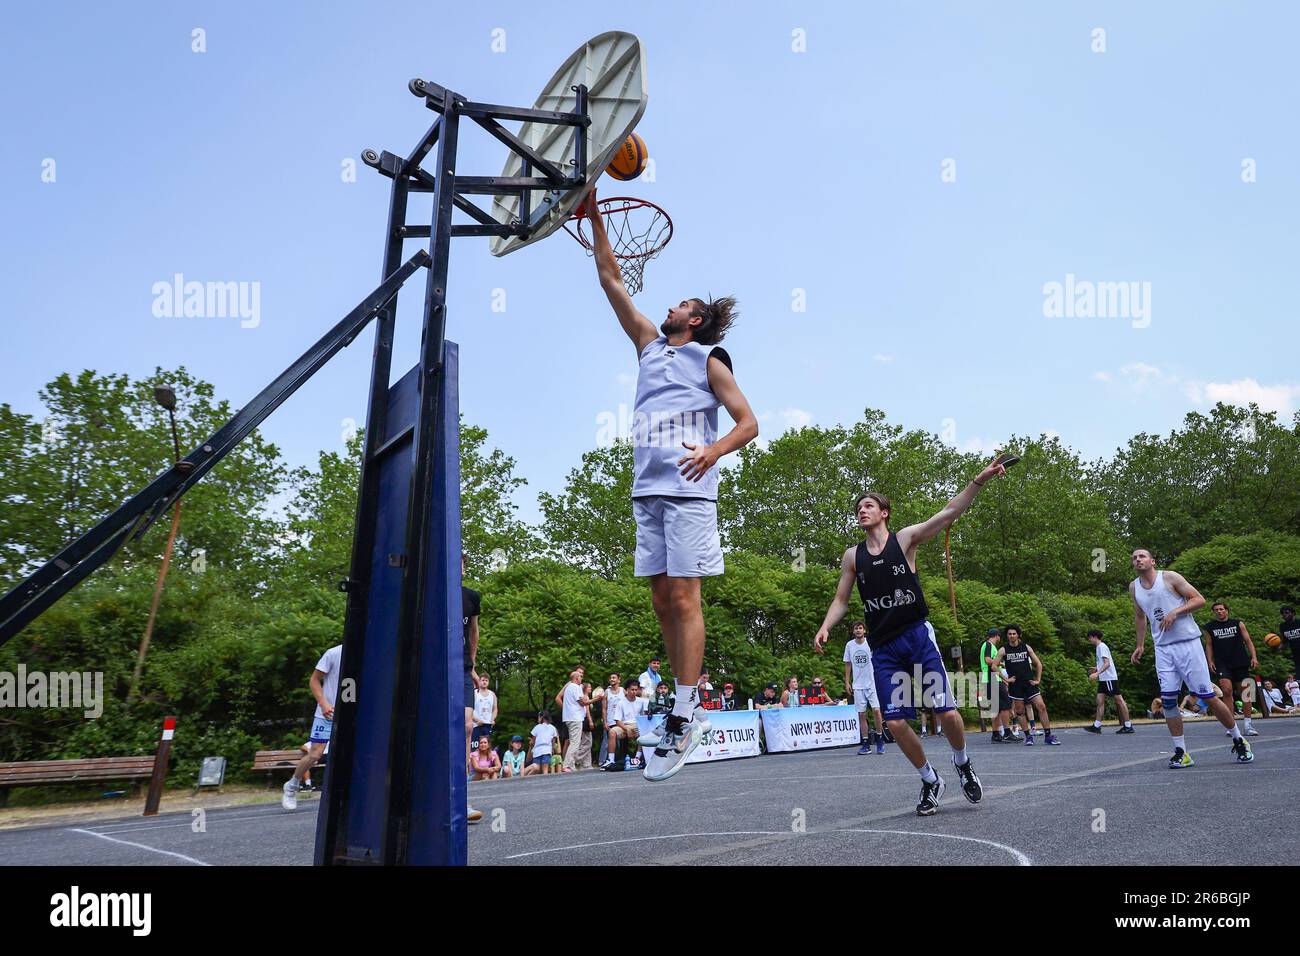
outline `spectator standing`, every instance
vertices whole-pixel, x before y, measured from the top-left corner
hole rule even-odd
[[[1285,685],[1286,692],[1290,696],[1293,706],[1300,708],[1300,685],[1295,674],[1289,675]]]
[[[477,676],[474,670],[480,634],[479,619],[481,612],[481,596],[479,592],[462,584],[463,647],[464,693],[466,761],[470,756],[472,731],[474,726],[474,695],[477,685]],[[467,804],[467,823],[474,824],[481,821],[482,813]],[[467,569],[467,554],[462,552],[460,564],[462,583]]]
[[[580,669],[570,673],[570,679],[556,698],[562,709],[561,718],[567,730],[569,741],[563,752],[562,772],[571,772],[574,768],[574,763],[581,741],[586,708],[591,702],[584,694]]]
[[[592,684],[584,682],[583,686],[584,710],[584,715],[578,753],[574,759],[574,768],[579,769],[593,769],[592,758],[593,736],[595,730],[593,712]]]
[[[638,679],[639,685],[645,694],[653,694],[655,690],[663,679],[660,674],[661,661],[659,657],[652,657],[646,670]]]
[[[485,674],[477,676],[477,688],[474,693],[472,745],[476,746],[481,737],[491,737],[498,715],[498,700],[494,692],[489,689],[489,677]]]

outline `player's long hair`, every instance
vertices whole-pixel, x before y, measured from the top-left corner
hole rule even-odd
[[[694,307],[690,316],[702,318],[701,324],[692,330],[693,341],[703,345],[713,345],[721,342],[738,317],[737,304],[734,296],[726,296],[716,299],[693,298]]]

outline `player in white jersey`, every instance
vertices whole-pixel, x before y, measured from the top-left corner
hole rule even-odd
[[[703,667],[705,631],[701,600],[701,578],[724,573],[717,517],[718,460],[750,443],[758,434],[757,419],[735,380],[730,356],[718,345],[735,320],[735,300],[729,297],[708,301],[692,297],[669,309],[659,329],[635,307],[625,287],[592,191],[585,201],[600,284],[620,324],[635,346],[639,366],[632,429],[634,466],[632,496],[637,531],[634,575],[650,578],[652,602],[676,682],[675,702],[652,752],[648,754],[643,776],[653,781],[666,779],[680,770],[711,728],[706,711],[698,705],[698,681]],[[718,436],[718,407],[725,407],[736,424],[728,434]]]
[[[1087,638],[1095,650],[1095,666],[1089,672],[1090,679],[1097,681],[1096,707],[1094,724],[1089,727],[1084,727],[1085,731],[1095,734],[1101,734],[1106,699],[1111,698],[1115,703],[1121,724],[1116,734],[1135,734],[1129,714],[1126,702],[1120,690],[1118,674],[1114,659],[1108,646],[1104,641],[1102,631],[1094,628],[1087,631]]]
[[[861,743],[858,753],[864,755],[874,753],[884,754],[883,722],[874,677],[870,648],[866,638],[866,627],[864,622],[856,621],[852,626],[853,639],[847,642],[843,657],[845,675],[844,680],[846,688],[850,688],[858,715]],[[868,730],[866,721],[868,708],[872,713],[875,730]]]
[[[326,650],[316,665],[309,680],[310,689],[317,702],[306,755],[297,764],[293,774],[284,785],[282,791],[282,809],[293,811],[297,809],[297,795],[304,777],[326,751],[332,734],[332,726],[340,674],[342,645],[337,645]]]
[[[1238,728],[1231,708],[1216,696],[1200,639],[1200,629],[1191,615],[1206,604],[1204,597],[1177,572],[1159,570],[1149,549],[1139,548],[1132,553],[1132,565],[1139,576],[1128,586],[1135,605],[1136,646],[1130,660],[1136,665],[1144,653],[1147,625],[1151,626],[1162,705],[1175,750],[1168,765],[1172,769],[1191,767],[1195,764],[1187,750],[1177,702],[1183,683],[1229,731],[1233,738],[1232,749],[1238,762],[1247,763],[1254,759],[1252,750]]]

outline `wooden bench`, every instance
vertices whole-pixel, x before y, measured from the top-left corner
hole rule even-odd
[[[296,766],[306,755],[303,751],[296,749],[284,750],[262,751],[256,752],[252,772],[262,772],[268,774],[268,787],[272,779],[271,775],[278,771],[287,771],[291,774]],[[325,764],[325,759],[318,759],[311,769],[323,768]]]
[[[6,802],[11,788],[19,786],[36,786],[103,781],[130,781],[138,788],[140,782],[151,777],[155,760],[155,756],[129,756],[0,763],[0,806]]]

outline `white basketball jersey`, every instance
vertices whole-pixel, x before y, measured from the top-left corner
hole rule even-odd
[[[678,461],[690,452],[682,444],[713,444],[717,438],[718,400],[708,384],[707,363],[715,347],[691,342],[672,347],[662,335],[645,346],[640,356],[632,429],[634,460],[633,498],[659,495],[717,500],[718,470],[716,464],[698,481],[689,481],[682,477]]]
[[[1167,612],[1185,603],[1183,598],[1166,585],[1162,571],[1158,571],[1154,584],[1149,590],[1144,587],[1140,578],[1134,581],[1134,593],[1138,605],[1146,615],[1154,645],[1162,646],[1200,638],[1200,629],[1190,615],[1180,615],[1168,631],[1161,631],[1160,624]]]

